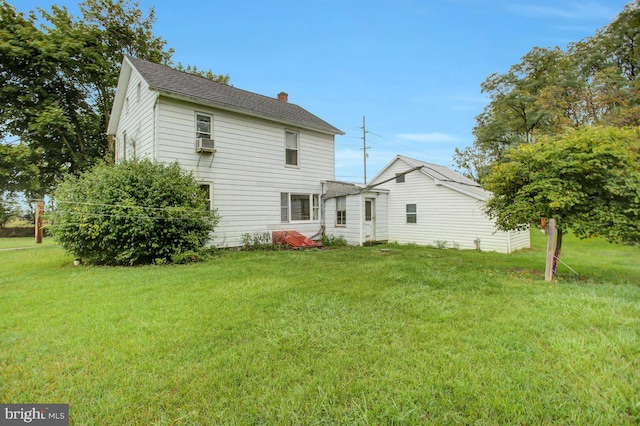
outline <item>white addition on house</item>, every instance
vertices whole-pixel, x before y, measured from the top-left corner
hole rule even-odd
[[[367,186],[345,182],[327,181],[323,196],[327,227],[327,233],[342,236],[351,244],[358,245],[383,241],[455,248],[510,253],[516,250],[530,247],[530,236],[528,231],[518,232],[505,232],[496,230],[495,223],[483,213],[485,203],[491,194],[480,187],[477,183],[446,167],[401,156],[397,156],[380,171]]]
[[[158,162],[170,163],[176,161],[186,170],[192,171],[210,198],[210,205],[218,210],[221,218],[213,236],[213,244],[222,247],[241,246],[243,234],[262,233],[277,230],[296,230],[309,237],[319,234],[323,228],[324,218],[321,205],[324,182],[335,177],[334,137],[343,132],[297,105],[289,103],[287,93],[281,93],[273,99],[143,60],[126,57],[123,62],[107,134],[115,136],[116,161],[135,158],[148,158]]]

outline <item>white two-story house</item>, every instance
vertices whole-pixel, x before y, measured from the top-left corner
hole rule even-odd
[[[289,103],[286,92],[273,98],[246,91],[147,61],[126,57],[123,62],[107,134],[115,136],[115,161],[136,158],[148,158],[158,162],[170,163],[176,161],[185,169],[192,172],[210,198],[210,205],[218,210],[220,221],[213,235],[213,244],[222,247],[241,246],[243,234],[263,233],[278,230],[296,230],[309,237],[320,233],[324,224],[322,202],[323,182],[335,178],[334,137],[343,132],[297,105]]]

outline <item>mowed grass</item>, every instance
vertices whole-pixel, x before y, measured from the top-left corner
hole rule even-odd
[[[35,242],[35,237],[13,237],[11,238],[0,238],[0,250],[3,249],[17,248],[30,247],[45,246],[54,244],[54,240],[51,237],[43,238],[43,242],[39,244]]]
[[[511,255],[393,245],[318,251],[253,252],[225,253],[213,261],[193,265],[126,268],[72,267],[72,258],[56,247],[0,253],[0,403],[70,403],[71,424],[150,424],[154,425],[217,424],[636,424],[640,423],[640,250],[567,237],[562,259],[583,276],[579,277],[562,266],[558,283],[543,282],[544,236],[534,231],[534,248]]]

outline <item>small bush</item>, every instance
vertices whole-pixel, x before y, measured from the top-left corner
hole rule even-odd
[[[62,247],[75,256],[91,263],[110,265],[129,265],[175,261],[183,262],[204,247],[218,220],[217,212],[207,210],[205,197],[193,176],[184,172],[177,163],[165,165],[145,160],[139,160],[121,162],[115,166],[102,164],[79,176],[70,176],[58,187],[54,194],[56,206],[51,218],[53,223],[49,229]]]
[[[246,233],[242,235],[242,245],[244,250],[253,251],[259,251],[276,250],[282,246],[273,244],[271,234],[270,232],[265,232],[263,233]]]
[[[198,250],[192,250],[184,252],[175,253],[171,258],[171,262],[178,264],[184,264],[204,261],[213,258],[214,254],[214,249],[202,248]]]
[[[326,234],[322,236],[322,246],[327,247],[343,247],[348,245],[348,243],[344,236],[340,235],[338,236],[330,234]]]

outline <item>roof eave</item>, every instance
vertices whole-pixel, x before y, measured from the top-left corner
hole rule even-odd
[[[444,186],[453,190],[464,194],[477,199],[481,201],[486,201],[489,199],[489,195],[483,196],[470,191],[465,190],[449,182],[436,179],[436,178],[431,175],[430,176],[434,179],[437,185]]]
[[[345,133],[338,129],[330,130],[307,125],[292,121],[275,118],[271,116],[246,109],[234,107],[231,105],[213,102],[202,98],[186,95],[160,88],[150,86],[150,90],[156,91],[161,95],[174,99],[186,101],[217,108],[218,109],[250,116],[284,124],[290,126],[318,132],[334,136],[337,135],[344,135]]]
[[[115,135],[118,127],[124,102],[126,89],[134,67],[125,55],[122,65],[118,80],[117,87],[107,127],[107,135]]]

